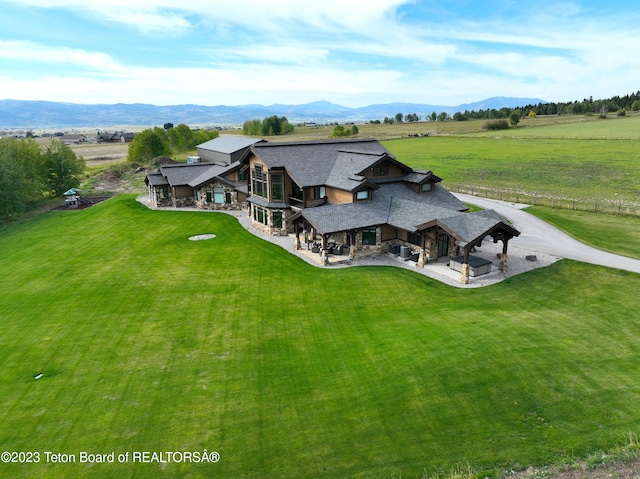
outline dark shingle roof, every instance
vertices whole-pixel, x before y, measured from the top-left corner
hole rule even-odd
[[[172,187],[186,185],[212,166],[211,164],[203,163],[199,163],[195,164],[165,165],[160,168],[160,172],[167,178],[167,180]]]
[[[152,186],[163,186],[169,184],[166,178],[161,172],[157,171],[158,172],[150,172],[145,179],[145,183]]]
[[[361,140],[333,140],[306,142],[280,143],[267,143],[253,145],[251,149],[269,168],[285,168],[290,177],[301,187],[324,185],[329,185],[328,181],[341,182],[349,176],[360,173],[368,164],[372,164],[379,160],[381,155],[394,156],[375,139],[363,139]],[[334,168],[340,169],[334,175],[332,172]],[[344,159],[350,159],[350,163],[343,163]]]
[[[361,202],[334,205],[330,205],[302,210],[302,215],[321,232],[328,234],[347,230],[356,229],[385,224],[388,218],[388,205],[383,201],[365,201]]]
[[[220,177],[229,172],[240,166],[240,162],[235,162],[228,166],[213,164],[208,163],[209,168],[202,172],[196,177],[189,182],[189,186],[196,188],[216,178],[216,177]]]

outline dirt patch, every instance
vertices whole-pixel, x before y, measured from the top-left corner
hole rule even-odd
[[[78,210],[88,208],[108,199],[112,196],[90,196],[92,197],[85,197],[90,200],[92,203],[87,204],[79,203],[77,208],[67,208],[63,200],[61,204],[51,209],[54,210]]]
[[[640,459],[626,462],[616,462],[594,468],[587,467],[586,465],[578,466],[570,469],[560,468],[531,468],[514,474],[505,476],[514,479],[640,479]]]

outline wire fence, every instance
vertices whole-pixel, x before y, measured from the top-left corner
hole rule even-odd
[[[586,199],[567,198],[532,192],[507,190],[480,186],[457,184],[446,184],[447,188],[451,191],[459,193],[500,200],[504,201],[556,208],[595,212],[609,214],[619,215],[640,216],[640,203],[628,201],[620,201],[600,198]]]

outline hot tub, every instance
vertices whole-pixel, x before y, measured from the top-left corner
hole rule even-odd
[[[478,257],[470,255],[468,260],[469,262],[469,275],[473,277],[483,275],[491,272],[492,262],[488,260]],[[462,271],[462,266],[464,262],[464,256],[457,256],[459,257],[452,258],[449,263],[449,267],[454,270],[460,272]]]

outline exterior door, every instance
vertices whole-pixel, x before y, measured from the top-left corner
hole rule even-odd
[[[448,256],[449,252],[449,236],[445,234],[442,234],[438,235],[438,257],[447,256]]]

